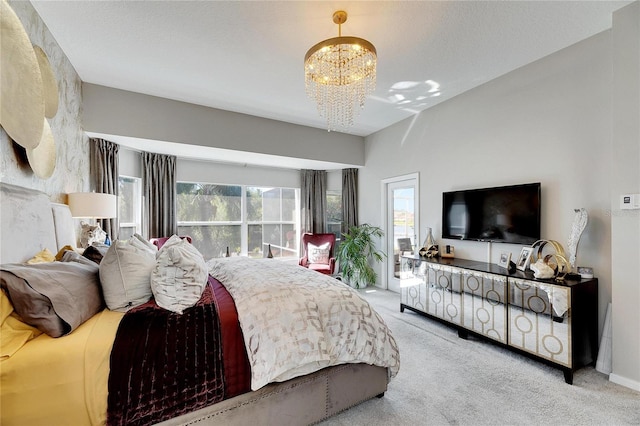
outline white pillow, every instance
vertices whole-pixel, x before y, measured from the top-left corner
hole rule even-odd
[[[152,244],[146,245],[143,238],[136,234],[128,240],[118,240],[114,241],[100,263],[99,274],[104,298],[108,308],[114,311],[125,312],[148,301],[152,295],[150,277],[156,262],[156,255],[157,249]]]
[[[328,242],[318,246],[308,242],[307,251],[307,256],[309,263],[314,263],[329,264],[330,243]]]
[[[180,314],[186,309],[196,304],[201,297],[208,280],[208,268],[201,253],[188,241],[177,236],[173,235],[162,247],[158,252],[156,259],[156,263],[151,276],[151,288],[158,306]]]

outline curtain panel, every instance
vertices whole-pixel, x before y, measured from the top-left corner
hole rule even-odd
[[[358,169],[356,168],[342,169],[342,222],[341,229],[342,233],[346,233],[351,227],[358,225],[358,205],[357,201],[358,197]]]
[[[326,199],[327,173],[323,170],[301,170],[301,232],[320,233],[324,233],[326,225]]]
[[[145,207],[144,212],[147,238],[158,238],[171,236],[177,233],[176,184],[176,156],[142,152],[142,181]]]
[[[90,138],[90,168],[95,191],[99,193],[103,193],[112,194],[118,196],[119,161],[118,162],[119,145],[112,142],[96,138]],[[117,217],[109,219],[97,219],[98,223],[107,234],[112,241],[118,238],[119,225]]]

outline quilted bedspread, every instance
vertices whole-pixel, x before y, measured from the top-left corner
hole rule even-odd
[[[127,312],[120,323],[111,354],[108,402],[107,425],[150,425],[223,400],[225,388],[221,330],[213,288],[210,282],[205,289],[201,298],[194,307],[186,309],[182,315],[161,308],[152,300]]]
[[[390,331],[378,313],[350,287],[331,277],[300,266],[269,259],[253,259],[242,257],[211,259],[208,263],[210,275],[219,280],[228,290],[235,302],[251,369],[251,389],[256,390],[271,382],[283,381],[333,365],[348,363],[364,363],[388,368],[390,377],[394,377],[399,369],[399,354],[397,345]]]

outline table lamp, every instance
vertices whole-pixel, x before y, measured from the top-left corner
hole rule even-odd
[[[117,199],[116,195],[103,193],[87,192],[81,193],[72,193],[68,194],[68,204],[73,218],[83,218],[102,219],[113,218],[117,216]],[[81,245],[86,248],[94,240],[105,243],[108,237],[102,229],[98,230],[101,226],[97,225],[89,226],[82,225],[83,230],[80,239]],[[97,233],[99,235],[104,233],[106,238],[95,238]]]

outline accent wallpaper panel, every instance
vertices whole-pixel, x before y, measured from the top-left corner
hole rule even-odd
[[[50,195],[51,200],[55,202],[66,202],[66,194],[70,192],[86,191],[90,190],[89,177],[90,170],[89,139],[83,132],[81,120],[82,114],[82,102],[81,81],[77,73],[31,4],[26,1],[8,1],[21,21],[32,43],[41,47],[47,56],[57,80],[59,95],[59,107],[55,116],[48,120],[55,140],[56,148],[56,165],[52,176],[46,180],[36,177],[29,165],[23,150],[20,146],[12,142],[4,130],[0,127],[0,181],[37,189]]]

